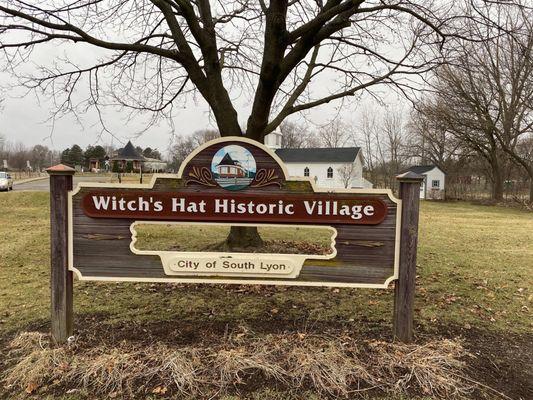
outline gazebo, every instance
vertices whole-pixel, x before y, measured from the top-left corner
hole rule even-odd
[[[116,170],[122,172],[126,172],[137,171],[141,172],[142,166],[145,160],[144,155],[139,154],[131,142],[129,140],[124,148],[118,150],[117,155],[110,158],[110,161],[112,166],[112,170]],[[129,162],[131,165],[131,171],[127,171]]]

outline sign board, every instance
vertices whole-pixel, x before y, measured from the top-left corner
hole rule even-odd
[[[177,175],[155,175],[150,184],[124,185],[82,183],[69,194],[69,268],[82,280],[238,283],[386,288],[390,282],[398,277],[401,203],[389,190],[343,190],[333,191],[317,188],[311,178],[289,178],[286,168],[274,152],[257,142],[238,137],[230,137],[211,141],[194,151],[183,163]],[[332,251],[326,255],[158,251],[138,250],[135,246],[137,238],[135,229],[138,223],[203,225],[328,227],[332,233]]]

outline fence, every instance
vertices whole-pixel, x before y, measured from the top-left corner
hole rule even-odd
[[[10,174],[14,180],[20,180],[34,178],[40,177],[47,176],[46,173],[44,173],[36,171],[16,171],[14,172],[10,172]]]
[[[482,178],[474,178],[467,180],[455,179],[451,177],[446,177],[446,198],[452,200],[460,200],[475,201],[490,200],[492,197],[492,190],[491,183]],[[529,182],[517,180],[508,180],[504,182],[503,189],[503,196],[505,201],[512,201],[517,200],[521,202],[529,199]]]

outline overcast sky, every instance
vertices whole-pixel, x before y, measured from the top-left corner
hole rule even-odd
[[[157,148],[165,154],[169,148],[173,135],[187,135],[197,130],[216,127],[210,115],[207,105],[198,94],[196,99],[189,98],[184,108],[175,109],[174,128],[165,123],[152,127],[141,135],[135,135],[143,128],[142,120],[126,122],[126,112],[110,108],[105,109],[104,119],[113,134],[102,132],[95,109],[86,114],[76,116],[72,115],[64,117],[53,124],[49,119],[54,109],[54,104],[45,97],[37,96],[32,92],[24,94],[23,90],[8,88],[17,83],[16,78],[7,72],[0,72],[0,100],[4,99],[0,113],[0,133],[11,142],[21,142],[28,146],[40,144],[59,150],[78,144],[83,148],[96,144],[122,146],[130,139],[136,146]],[[30,61],[23,64],[16,70],[19,75],[21,71],[34,74],[39,66],[50,65],[62,57],[82,66],[91,65],[102,54],[102,50],[83,44],[64,43],[58,46],[46,44],[35,48]],[[341,108],[341,102],[333,102],[321,107],[310,110],[303,116],[292,116],[292,120],[303,122],[303,118],[316,124],[325,124],[338,115],[346,122],[357,124],[358,110],[362,107],[361,103],[346,104]],[[241,124],[245,126],[249,107],[248,100],[241,96],[235,102]],[[315,91],[328,92],[328,81],[315,81]],[[86,85],[81,85],[77,91],[77,96],[87,96]],[[388,94],[388,102],[398,102],[397,97]],[[240,88],[231,88],[230,93],[235,97]],[[375,89],[385,91],[384,87]]]
[[[92,109],[88,114],[77,117],[72,115],[62,118],[53,125],[51,121],[47,121],[53,110],[53,104],[45,98],[39,98],[31,92],[23,97],[20,90],[3,91],[4,100],[0,114],[0,132],[11,142],[21,142],[29,146],[41,144],[57,149],[63,149],[77,143],[83,148],[87,146],[96,144],[122,146],[130,139],[136,146],[157,148],[166,153],[173,134],[187,135],[197,130],[208,128],[216,128],[214,121],[210,118],[207,105],[202,99],[188,101],[186,108],[177,110],[174,119],[174,132],[167,123],[162,123],[137,136],[137,132],[144,126],[138,121],[128,123],[125,119],[125,114],[117,109],[107,108],[104,118],[114,136],[102,131],[96,112]],[[323,124],[337,114],[339,103],[324,106],[310,111],[304,117],[317,124]],[[361,103],[346,105],[341,112],[341,118],[348,122],[357,123],[356,112]],[[247,116],[244,105],[238,106],[241,124],[245,124]],[[0,77],[3,82],[7,82],[15,78],[4,72]],[[295,121],[304,122],[302,118],[293,117]]]

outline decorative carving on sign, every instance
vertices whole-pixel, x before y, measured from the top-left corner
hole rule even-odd
[[[217,186],[213,179],[211,172],[207,167],[198,167],[194,166],[189,172],[189,175],[186,181],[186,186],[190,183],[197,183],[206,186],[213,187]]]
[[[270,169],[268,170],[264,169],[260,169],[257,173],[254,181],[249,185],[252,187],[263,187],[271,185],[277,185],[281,188],[281,183],[278,181],[279,177],[276,173],[274,169]]]

